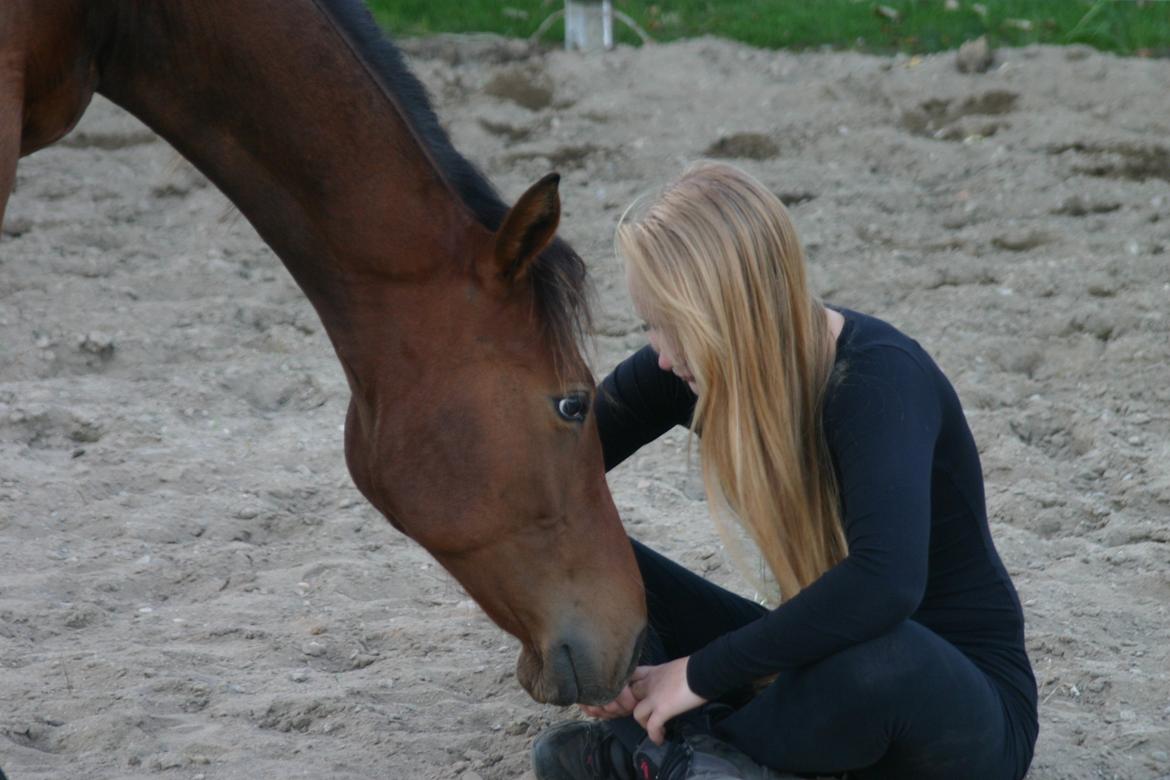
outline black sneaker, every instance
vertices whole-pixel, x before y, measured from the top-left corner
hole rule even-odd
[[[706,734],[670,737],[660,747],[647,738],[640,744],[633,758],[638,780],[782,780],[795,779],[794,775],[783,774],[758,764],[728,743]]]
[[[533,744],[533,767],[537,780],[639,780],[634,771],[632,754],[615,736],[609,724],[604,721],[569,721],[552,727],[541,734]]]

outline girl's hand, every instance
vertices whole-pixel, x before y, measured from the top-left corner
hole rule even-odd
[[[633,713],[637,700],[631,690],[630,686],[627,684],[613,701],[602,706],[578,705],[581,711],[590,717],[601,719],[609,719],[627,716]]]
[[[632,715],[643,726],[654,743],[661,745],[665,738],[665,723],[672,718],[704,704],[706,700],[691,691],[687,682],[686,672],[688,657],[684,657],[662,665],[636,667],[628,687],[638,701]]]

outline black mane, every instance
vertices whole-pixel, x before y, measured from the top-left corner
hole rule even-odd
[[[361,0],[317,0],[343,30],[368,64],[394,96],[398,105],[439,168],[439,172],[482,224],[493,232],[499,228],[509,208],[481,172],[455,149],[433,110],[425,88],[405,64],[402,54],[384,35]],[[541,255],[527,273],[541,321],[558,351],[575,350],[591,326],[588,303],[586,269],[583,261],[569,245],[558,237]]]

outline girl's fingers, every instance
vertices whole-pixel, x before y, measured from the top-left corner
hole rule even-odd
[[[581,712],[589,717],[599,719],[609,719],[629,715],[637,704],[637,700],[627,684],[614,700],[603,705],[590,705],[582,704],[578,705]]]
[[[615,701],[622,709],[624,714],[631,713],[639,700],[628,685],[619,693],[618,697]]]
[[[648,720],[652,712],[653,707],[648,700],[642,700],[637,704],[632,713],[634,718],[643,728],[647,727]]]
[[[652,741],[657,745],[662,745],[665,739],[664,728],[664,722],[657,713],[653,713],[649,718],[645,728]]]
[[[614,707],[612,703],[601,707],[581,705],[580,709],[587,717],[608,720],[626,714]]]
[[[610,717],[618,717],[627,714],[631,708],[626,706],[620,695],[618,698],[606,705],[605,710]]]
[[[645,699],[639,702],[633,713],[634,718],[645,730],[655,744],[661,745],[664,740],[664,725],[661,717],[656,714],[654,704]]]

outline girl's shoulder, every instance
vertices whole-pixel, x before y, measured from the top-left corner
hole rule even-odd
[[[864,358],[868,362],[880,363],[892,360],[898,363],[896,353],[901,352],[928,370],[937,370],[929,356],[918,342],[886,321],[874,316],[839,306],[829,306],[844,317],[845,325],[837,341],[836,362],[840,364]]]
[[[830,397],[856,397],[859,391],[864,397],[879,392],[891,392],[901,395],[914,395],[916,389],[934,394],[945,390],[949,382],[927,352],[918,342],[889,323],[877,317],[841,307],[833,306],[846,320],[839,338],[828,390]]]

